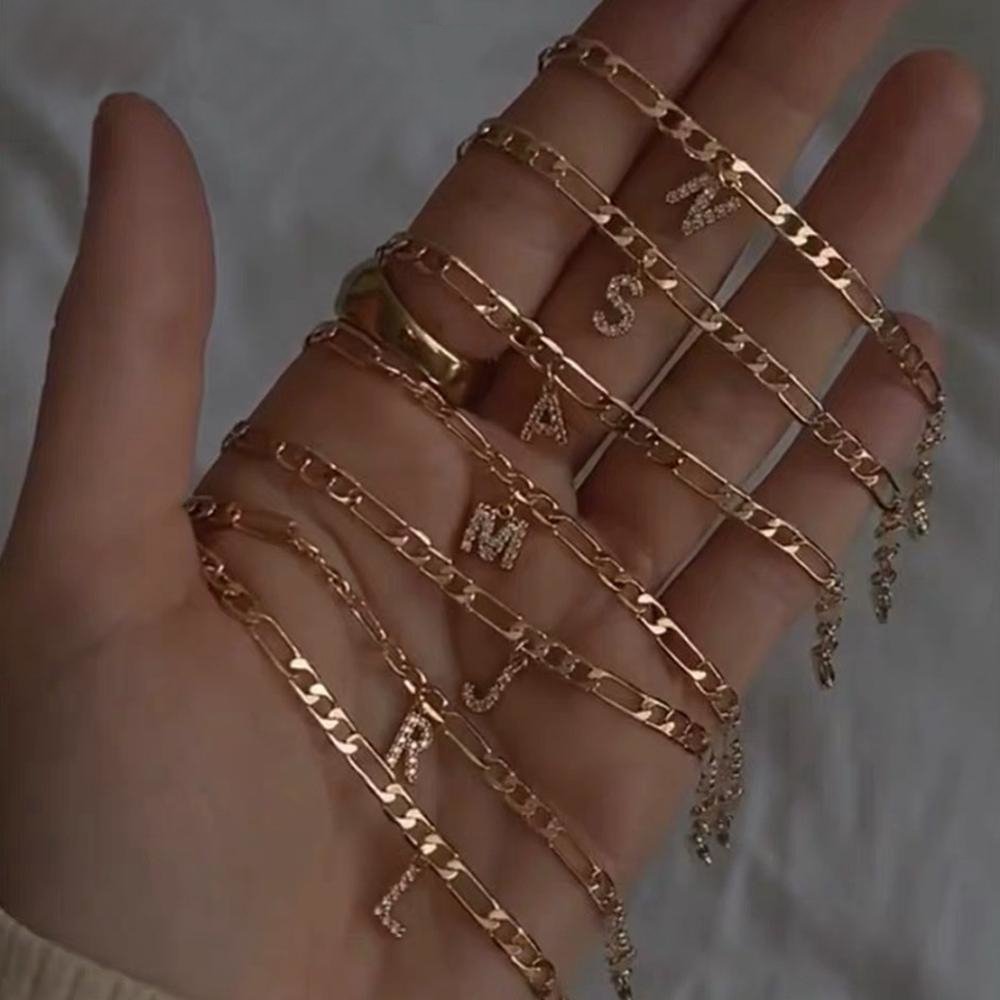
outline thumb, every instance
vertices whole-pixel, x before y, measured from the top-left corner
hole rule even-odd
[[[200,397],[203,350],[212,310],[214,278],[211,225],[197,168],[181,132],[154,103],[134,95],[114,95],[103,102],[93,126],[89,192],[78,255],[56,315],[32,455],[9,545],[29,552],[58,544],[64,557],[148,534],[148,529],[167,522],[188,486]]]

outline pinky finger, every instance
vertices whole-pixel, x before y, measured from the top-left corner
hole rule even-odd
[[[685,622],[712,660],[725,665],[730,682],[741,688],[802,610],[816,599],[815,588],[789,561],[732,522],[725,523],[711,537],[699,554],[670,586],[665,600],[678,620]],[[809,435],[801,435],[754,494],[760,502],[805,528],[832,556],[839,559],[871,509],[869,495]],[[899,461],[911,452],[926,415],[919,400],[873,339],[868,337],[840,376],[829,395],[828,406],[850,426],[860,428],[876,452]],[[939,339],[930,325],[916,317],[904,318],[915,339],[937,366],[941,352]],[[854,607],[867,597],[857,582],[848,580],[848,597]]]

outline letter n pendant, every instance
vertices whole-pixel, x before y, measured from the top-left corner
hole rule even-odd
[[[516,515],[512,504],[508,503],[498,507],[487,503],[478,503],[468,523],[460,543],[461,551],[468,553],[475,552],[482,561],[491,563],[499,560],[500,567],[505,570],[512,569],[519,555],[529,523]]]

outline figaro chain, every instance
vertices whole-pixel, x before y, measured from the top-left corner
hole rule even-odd
[[[570,63],[604,80],[653,121],[657,130],[678,142],[685,155],[701,164],[713,166],[717,183],[740,198],[833,287],[894,360],[930,412],[920,440],[908,513],[911,533],[922,536],[929,528],[928,502],[931,490],[931,453],[943,439],[946,398],[938,375],[904,326],[855,267],[798,212],[755,168],[732,152],[640,72],[600,42],[567,35],[540,54],[539,65],[541,70],[556,62]]]
[[[497,119],[486,120],[460,148],[460,155],[477,142],[501,151],[548,180],[567,199],[594,222],[599,231],[621,249],[684,316],[752,374],[758,382],[776,396],[790,414],[847,467],[854,478],[867,490],[882,512],[876,534],[875,570],[872,576],[873,599],[878,609],[880,592],[890,591],[896,575],[891,565],[884,571],[888,549],[882,538],[891,527],[901,523],[907,504],[893,476],[794,374],[725,313],[721,307],[679,268],[600,188],[558,151],[524,130]],[[684,302],[682,290],[696,301]]]
[[[449,403],[437,389],[389,361],[384,350],[369,334],[343,318],[319,324],[307,337],[307,346],[326,345],[353,364],[377,371],[396,384],[454,435],[510,492],[512,500],[523,507],[584,565],[593,570],[600,583],[611,591],[708,702],[722,726],[712,803],[699,796],[692,839],[699,857],[711,861],[708,834],[714,832],[728,839],[735,807],[743,792],[741,713],[739,697],[715,665],[700,650],[652,593],[576,518],[565,511],[553,496],[539,487],[502,452],[495,448],[469,418]]]
[[[307,338],[307,345],[326,344],[355,365],[375,370],[400,386],[464,445],[508,489],[515,500],[529,510],[582,563],[595,571],[602,585],[608,588],[657,640],[667,654],[706,699],[721,722],[738,719],[740,712],[738,695],[715,666],[678,625],[665,608],[614,555],[608,552],[584,524],[564,510],[557,500],[512,463],[504,453],[497,449],[465,414],[451,405],[437,389],[388,360],[384,350],[369,334],[342,318],[319,325]],[[672,646],[667,637],[672,636],[677,641]]]
[[[616,674],[594,664],[531,623],[459,570],[451,559],[435,547],[426,533],[411,525],[343,469],[307,446],[280,439],[260,428],[241,421],[225,439],[224,449],[272,462],[340,506],[437,585],[443,594],[530,656],[532,661],[644,726],[659,733],[689,753],[704,760],[711,747],[706,729],[682,712]]]
[[[521,779],[507,761],[495,751],[481,731],[466,716],[452,708],[446,696],[406,654],[394,640],[369,604],[327,559],[319,547],[305,535],[296,522],[272,511],[245,508],[232,501],[223,503],[210,496],[194,496],[185,506],[194,524],[217,530],[234,530],[270,544],[287,548],[314,567],[323,581],[378,648],[386,667],[400,680],[424,716],[442,731],[468,762],[479,771],[485,783],[524,824],[543,841],[586,892],[596,908],[607,931],[606,953],[618,1000],[631,1000],[632,961],[635,953],[628,934],[623,900],[610,874],[590,857],[578,839],[569,831],[565,820]]]
[[[337,750],[426,865],[498,948],[504,953],[536,997],[546,1000],[567,1000],[552,965],[529,934],[501,904],[422,811],[382,756],[357,728],[352,719],[276,619],[266,612],[253,594],[230,575],[220,556],[202,545],[199,549],[203,576],[223,609],[246,628],[253,640],[286,681],[323,732],[328,742]]]
[[[523,315],[515,304],[488,284],[462,261],[435,245],[410,234],[398,234],[378,249],[376,258],[384,264],[397,259],[442,282],[448,290],[466,303],[538,372],[552,377],[558,387],[586,411],[594,413],[602,424],[636,449],[648,460],[660,466],[719,509],[722,514],[746,526],[784,554],[823,589],[817,602],[817,639],[812,651],[818,678],[827,687],[834,681],[833,657],[842,616],[844,592],[843,578],[832,557],[796,527],[766,508],[661,431],[654,422],[608,390],[546,334],[535,320]]]

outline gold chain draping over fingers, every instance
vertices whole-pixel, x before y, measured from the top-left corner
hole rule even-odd
[[[409,657],[393,638],[370,605],[324,555],[321,548],[306,536],[296,522],[272,511],[246,508],[234,502],[222,502],[208,496],[194,496],[186,506],[194,524],[216,530],[234,530],[270,544],[286,548],[313,567],[324,584],[375,644],[387,669],[400,680],[416,706],[405,718],[421,718],[427,726],[439,727],[464,758],[478,770],[485,783],[528,828],[539,837],[586,892],[606,929],[605,949],[612,980],[619,1000],[630,1000],[634,950],[628,934],[623,900],[610,874],[590,857],[576,836],[571,833],[566,820],[523,781],[470,720],[452,708],[446,696]],[[410,867],[404,876],[406,885],[397,895],[411,885],[420,869]],[[391,907],[383,908],[391,921]],[[386,761],[394,767],[390,754]]]
[[[917,458],[907,510],[908,527],[913,535],[925,535],[929,528],[928,504],[932,489],[932,452],[943,439],[946,399],[938,375],[902,323],[854,266],[799,213],[767,180],[746,161],[731,151],[634,67],[600,42],[567,35],[541,54],[539,62],[541,70],[554,62],[571,63],[606,81],[652,121],[660,132],[677,142],[686,156],[710,168],[717,184],[736,195],[768,223],[777,236],[793,247],[842,298],[898,365],[929,410],[928,419],[917,447]]]
[[[523,617],[458,569],[452,560],[433,545],[427,533],[407,522],[344,469],[307,446],[279,439],[262,429],[243,421],[227,436],[223,448],[271,462],[297,478],[302,484],[327,496],[438,586],[442,593],[514,645],[529,653],[533,662],[637,722],[662,735],[692,755],[704,759],[711,746],[706,729],[682,712],[610,671],[592,663]]]
[[[483,122],[474,134],[460,146],[460,154],[478,142],[502,152],[545,179],[594,223],[596,228],[636,264],[638,271],[655,287],[703,334],[746,370],[782,403],[787,412],[848,469],[854,479],[865,488],[883,513],[880,528],[897,523],[905,509],[905,500],[892,474],[841,421],[829,412],[810,389],[754,338],[670,259],[609,196],[560,152],[523,129],[495,118]],[[895,575],[880,574],[887,552],[879,533],[875,558],[877,578],[872,585],[890,587]]]
[[[608,589],[654,639],[660,648],[706,700],[723,726],[713,805],[718,815],[709,817],[700,797],[692,835],[697,854],[705,860],[712,858],[708,841],[711,835],[727,843],[735,806],[742,794],[742,742],[739,730],[741,715],[739,697],[715,665],[675,621],[659,599],[649,592],[627,568],[599,542],[592,532],[498,450],[465,414],[455,408],[433,387],[387,359],[385,349],[368,334],[346,319],[320,324],[307,338],[307,345],[325,345],[355,365],[375,370],[402,388],[418,404],[444,426],[508,490],[513,504],[526,510]]]
[[[563,1000],[566,996],[557,980],[555,969],[529,934],[486,887],[418,805],[382,756],[355,726],[352,719],[276,619],[266,611],[251,592],[232,577],[219,555],[202,545],[199,549],[204,579],[224,610],[245,627],[253,640],[286,681],[323,732],[328,742],[337,750],[426,865],[498,948],[503,952],[537,998]]]
[[[560,389],[579,406],[595,415],[604,426],[718,508],[721,513],[750,529],[793,561],[822,589],[816,604],[817,639],[812,651],[818,678],[827,687],[834,682],[833,656],[836,649],[844,599],[842,574],[830,556],[798,528],[761,505],[748,494],[665,434],[654,422],[608,390],[543,331],[536,321],[523,315],[516,306],[458,258],[430,242],[408,234],[399,234],[380,247],[376,256],[383,265],[392,260],[407,263],[442,282],[449,291],[470,306],[489,326],[507,338],[507,343],[537,371],[550,374]]]

